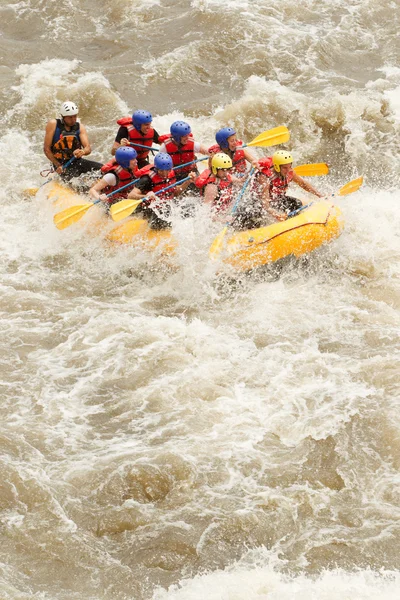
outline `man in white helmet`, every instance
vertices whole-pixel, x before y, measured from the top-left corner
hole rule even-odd
[[[78,107],[73,102],[67,101],[61,106],[60,113],[61,119],[53,119],[47,122],[44,141],[44,152],[46,156],[51,162],[56,172],[64,178],[68,180],[81,174],[99,170],[103,164],[92,161],[85,160],[81,157],[91,154],[91,148],[85,126],[77,121]]]

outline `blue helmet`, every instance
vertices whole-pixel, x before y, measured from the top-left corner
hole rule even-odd
[[[136,130],[140,131],[143,124],[152,122],[152,116],[150,112],[143,110],[136,110],[132,115],[132,121],[134,126]]]
[[[130,161],[137,158],[137,153],[135,149],[131,147],[127,146],[120,146],[115,153],[115,158],[118,164],[125,169],[129,169]]]
[[[173,139],[178,143],[180,143],[181,138],[191,133],[191,128],[189,124],[183,121],[175,121],[170,127],[170,132]]]
[[[171,157],[169,154],[160,152],[155,156],[154,163],[154,167],[158,170],[171,170],[173,167],[173,162]]]
[[[228,148],[229,146],[228,141],[227,141],[229,137],[236,134],[236,130],[231,127],[226,127],[221,129],[220,129],[216,134],[215,138],[217,143],[220,147],[221,148]]]

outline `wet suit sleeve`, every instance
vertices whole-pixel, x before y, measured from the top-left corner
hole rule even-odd
[[[151,179],[147,175],[143,175],[140,179],[136,186],[139,189],[141,193],[146,194],[152,190],[153,189],[153,185]]]
[[[155,129],[154,131],[154,135],[153,142],[157,144],[161,144],[161,142],[159,140],[159,135],[157,131]]]
[[[115,141],[116,142],[120,143],[123,138],[129,139],[128,135],[128,131],[126,127],[123,127],[121,126],[118,131],[116,136]]]

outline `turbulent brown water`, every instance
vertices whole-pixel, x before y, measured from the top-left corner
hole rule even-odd
[[[0,597],[9,600],[179,600],[394,599],[399,597],[400,540],[399,327],[400,285],[398,215],[399,198],[400,62],[398,3],[388,0],[308,1],[184,0],[26,1],[1,4],[1,235],[1,301],[0,562]],[[201,210],[193,220],[173,222],[179,248],[175,270],[130,247],[111,250],[76,226],[58,232],[45,201],[24,196],[23,189],[43,183],[38,172],[48,164],[42,152],[44,126],[67,98],[79,104],[81,121],[87,125],[95,160],[107,161],[117,129],[116,120],[140,107],[152,111],[156,129],[163,134],[178,117],[190,122],[196,138],[210,145],[219,126],[234,125],[244,141],[282,123],[292,131],[289,147],[297,163],[328,161],[331,174],[312,183],[329,193],[362,173],[366,183],[358,194],[339,199],[347,225],[342,236],[328,247],[280,272],[217,280],[206,253],[216,232]]]

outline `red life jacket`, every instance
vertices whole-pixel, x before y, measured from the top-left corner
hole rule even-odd
[[[246,161],[243,148],[241,148],[242,142],[241,140],[237,140],[237,146],[234,152],[227,149],[221,149],[218,144],[211,146],[208,150],[209,153],[213,153],[222,152],[228,155],[232,160],[233,169],[232,169],[231,173],[245,173],[247,169]]]
[[[211,175],[211,171],[210,169],[206,169],[202,171],[202,172],[196,179],[194,183],[201,191],[202,195],[204,192],[204,188],[208,181]]]
[[[104,174],[111,173],[115,175],[116,179],[116,186],[108,186],[101,191],[101,193],[109,194],[132,181],[137,178],[135,174],[130,171],[131,170],[123,169],[117,162],[113,159],[101,167],[101,172]],[[116,199],[125,198],[129,192],[129,188],[127,188],[118,193],[115,194],[111,197],[107,199],[110,204],[114,203]]]
[[[283,178],[274,170],[273,165],[272,157],[264,157],[258,161],[260,168],[261,173],[266,176],[269,182],[269,189],[270,199],[273,201],[281,199],[286,193],[289,184],[293,178],[293,170],[286,176],[288,177]]]
[[[144,175],[148,175],[149,172],[153,167],[152,163],[147,165],[146,164],[143,168],[135,170],[135,177],[140,178]]]
[[[220,152],[221,152],[220,146],[218,144],[214,144],[208,148],[208,153],[214,154]]]
[[[133,143],[137,143],[151,148],[154,138],[154,133],[155,133],[153,128],[149,128],[148,132],[145,135],[135,129],[131,117],[123,117],[117,121],[117,124],[123,127],[126,127],[128,131],[129,141]],[[137,152],[137,156],[138,160],[143,160],[147,158],[149,154],[149,150],[146,150],[138,146],[133,145],[133,146]]]
[[[172,184],[176,183],[176,178],[174,170],[170,170],[166,178],[162,178],[154,168],[152,165],[146,174],[151,180],[153,186],[151,191],[155,193],[160,191]],[[175,188],[170,188],[170,189],[158,195],[158,200],[164,202],[173,199],[175,195]],[[153,199],[149,201],[145,201],[143,205],[147,205],[152,204],[155,208],[157,205]]]
[[[232,187],[233,185],[232,180],[229,174],[226,180],[223,180],[213,175],[208,174],[208,178],[202,175],[209,170],[205,170],[196,180],[197,187],[202,187],[198,183],[202,184],[203,192],[204,195],[205,187],[209,184],[217,184],[217,195],[212,204],[212,207],[218,211],[222,211],[228,207],[232,200]]]
[[[178,167],[178,166],[195,160],[196,158],[194,151],[194,140],[191,133],[187,142],[184,146],[178,145],[170,135],[165,140],[163,135],[161,137],[165,144],[166,151],[171,157],[173,162],[174,168]],[[179,168],[179,173],[188,173],[193,170],[194,166],[192,165],[188,165],[180,169]]]

